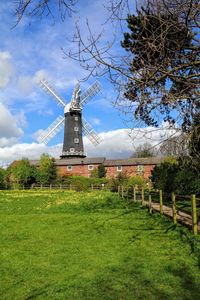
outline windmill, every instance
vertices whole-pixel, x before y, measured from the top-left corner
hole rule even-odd
[[[97,81],[93,84],[81,95],[80,85],[79,83],[75,86],[72,97],[70,102],[66,104],[65,100],[57,94],[55,90],[51,87],[47,81],[43,79],[44,80],[40,80],[40,85],[43,90],[52,96],[59,106],[62,106],[64,109],[64,116],[59,116],[45,131],[38,139],[38,142],[47,144],[64,126],[64,134],[63,149],[60,158],[85,157],[82,135],[85,134],[89,139],[95,146],[100,143],[100,139],[94,130],[91,126],[82,116],[82,112],[83,106],[91,100],[101,89],[100,83]]]

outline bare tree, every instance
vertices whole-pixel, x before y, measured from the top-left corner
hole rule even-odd
[[[54,21],[55,15],[59,14],[61,18],[61,20],[65,20],[66,15],[72,16],[71,15],[74,11],[74,7],[78,0],[33,0],[35,1],[29,0],[15,0],[16,6],[16,14],[17,20],[15,26],[18,24],[25,15],[29,17],[30,19],[34,17],[40,17],[44,16],[51,17]]]
[[[159,149],[159,152],[164,156],[174,156],[178,157],[180,156],[184,156],[188,155],[188,141],[189,137],[187,135],[183,134],[182,135],[178,135],[165,140],[161,145]]]
[[[152,157],[156,155],[154,147],[150,144],[149,143],[145,143],[145,144],[140,145],[136,148],[134,154],[130,157],[144,158],[148,157]]]

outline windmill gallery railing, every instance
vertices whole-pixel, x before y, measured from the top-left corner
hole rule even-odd
[[[155,212],[159,212],[161,216],[164,215],[171,218],[173,220],[173,224],[177,226],[177,221],[178,222],[192,229],[194,235],[197,235],[200,230],[200,199],[195,194],[188,196],[182,195],[178,195],[173,192],[171,193],[165,193],[161,190],[156,191],[154,190],[150,191],[143,188],[139,189],[137,187],[129,188],[122,186],[118,186],[118,193],[122,198],[126,198],[130,200],[134,203],[140,203],[140,206],[147,207],[150,213]]]

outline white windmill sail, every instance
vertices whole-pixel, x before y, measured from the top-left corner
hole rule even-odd
[[[98,145],[101,141],[100,137],[98,135],[89,123],[83,118],[82,119],[82,124],[83,132],[94,145]]]
[[[101,90],[101,86],[99,82],[97,81],[89,87],[81,96],[81,100],[80,105],[82,106],[84,105],[90,100]]]
[[[56,92],[52,86],[50,86],[48,82],[44,79],[42,80],[40,80],[40,85],[43,90],[54,98],[59,106],[61,106],[65,107],[66,105],[65,101],[62,97],[58,96],[57,92]]]
[[[46,130],[37,140],[38,140],[38,142],[47,144],[62,128],[63,127],[65,118],[61,116],[59,116]]]

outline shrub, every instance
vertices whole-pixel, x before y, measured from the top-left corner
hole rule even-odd
[[[175,179],[177,175],[179,168],[178,164],[176,160],[170,161],[168,160],[163,162],[159,165],[155,166],[155,167],[152,172],[151,178],[152,184],[153,182],[153,187],[157,189],[161,189],[166,192],[171,192],[176,190],[176,184]]]

